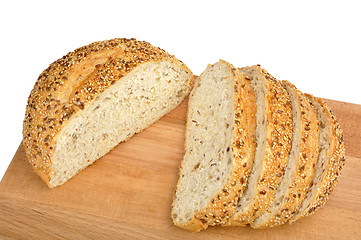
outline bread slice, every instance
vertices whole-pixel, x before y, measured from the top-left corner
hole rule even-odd
[[[128,139],[133,135],[149,126],[178,105],[189,92],[193,78],[192,72],[180,61],[160,48],[155,47],[146,42],[129,39],[113,39],[108,41],[96,42],[77,49],[51,64],[39,77],[29,97],[23,128],[23,142],[27,156],[35,171],[50,187],[61,185],[80,171],[108,152],[119,143]]]
[[[290,224],[303,217],[311,214],[320,207],[324,205],[336,184],[340,176],[340,173],[345,161],[345,151],[342,131],[334,115],[323,100],[308,94],[305,95],[310,99],[312,105],[316,111],[320,123],[319,142],[319,153],[318,160],[316,164],[315,173],[309,187],[305,198],[292,217],[289,221]]]
[[[257,110],[256,117],[257,124],[256,131],[256,141],[257,145],[253,167],[247,183],[247,188],[239,200],[236,211],[229,221],[226,225],[231,226],[243,226],[250,224],[272,205],[273,199],[285,171],[288,157],[291,148],[292,134],[292,108],[288,93],[282,85],[264,69],[257,65],[257,66],[242,68],[241,71],[245,73],[247,79],[250,79],[255,94]]]
[[[245,79],[243,74],[227,62],[222,60],[209,66],[196,81],[194,88],[191,92],[189,100],[186,134],[185,155],[180,167],[179,178],[174,198],[171,216],[175,225],[191,231],[198,231],[214,225],[225,223],[235,210],[238,199],[245,187],[253,162],[255,147],[255,100],[253,91],[249,81]]]
[[[282,81],[282,84],[286,89],[290,96],[292,107],[293,125],[292,146],[283,178],[275,193],[275,197],[272,205],[259,217],[250,225],[254,228],[259,228],[274,227],[285,223],[295,212],[297,208],[301,203],[305,196],[309,184],[312,180],[313,175],[318,156],[318,144],[319,126],[317,116],[307,97],[297,89],[294,85],[287,81]]]

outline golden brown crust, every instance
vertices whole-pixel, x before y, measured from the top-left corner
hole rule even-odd
[[[288,94],[279,82],[264,69],[259,66],[253,66],[253,68],[257,68],[262,74],[264,76],[266,88],[266,101],[268,105],[266,110],[267,124],[267,129],[266,146],[261,175],[256,187],[256,194],[252,200],[252,204],[250,208],[243,212],[236,211],[235,213],[227,224],[231,226],[243,226],[250,224],[266,210],[269,208],[273,200],[275,192],[283,176],[291,146],[292,132],[292,114],[291,103]]]
[[[297,208],[301,203],[305,196],[309,185],[312,180],[318,156],[318,143],[319,125],[317,116],[315,111],[304,94],[297,89],[294,85],[287,81],[282,81],[282,84],[289,87],[296,92],[298,98],[301,123],[301,128],[296,130],[301,131],[301,140],[299,148],[299,156],[295,172],[293,174],[287,191],[279,208],[279,211],[270,216],[267,222],[260,223],[256,222],[250,226],[254,228],[259,228],[274,227],[285,223],[295,212]]]
[[[231,173],[227,182],[224,186],[215,196],[205,208],[198,212],[196,212],[191,220],[181,227],[194,232],[199,231],[208,227],[223,224],[232,216],[235,210],[237,203],[239,197],[245,189],[248,176],[251,170],[253,162],[255,147],[254,133],[256,124],[255,115],[255,99],[253,91],[249,81],[244,78],[244,74],[230,64],[222,60],[219,60],[225,62],[232,71],[234,76],[234,89],[235,93],[234,102],[234,112],[235,126],[233,134],[232,148],[234,157]]]
[[[183,225],[180,225],[175,223],[177,226],[187,230],[191,232],[197,232],[203,229],[205,229],[209,226],[205,223],[204,223],[200,220],[194,216],[192,219]]]
[[[341,128],[335,116],[332,111],[321,98],[315,97],[309,94],[305,94],[312,101],[318,102],[324,109],[324,112],[327,116],[330,122],[330,134],[331,138],[330,153],[327,166],[325,171],[322,177],[322,181],[318,189],[316,194],[313,198],[311,205],[302,212],[298,213],[289,221],[291,223],[305,216],[311,215],[318,209],[324,205],[326,201],[329,197],[337,183],[340,177],[342,168],[345,163],[345,149],[344,144],[343,133]]]
[[[49,182],[52,172],[51,161],[57,134],[62,127],[73,116],[84,108],[84,106],[109,87],[124,76],[128,74],[132,69],[141,64],[146,62],[167,59],[181,62],[163,50],[143,41],[138,41],[134,39],[126,39],[122,38],[92,43],[88,45],[77,49],[54,62],[45,70],[40,75],[29,97],[23,127],[23,142],[26,154],[35,171],[50,187]]]

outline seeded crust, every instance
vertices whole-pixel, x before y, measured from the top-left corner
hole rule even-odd
[[[255,145],[254,133],[256,124],[255,119],[255,102],[254,93],[250,84],[249,80],[245,79],[244,74],[227,62],[219,60],[227,64],[234,77],[234,115],[235,123],[232,142],[233,160],[232,169],[228,180],[224,186],[214,197],[205,208],[198,211],[194,215],[186,224],[182,225],[176,222],[172,216],[174,224],[189,231],[196,232],[211,226],[225,224],[235,211],[238,199],[246,187],[247,179],[252,167],[254,157]],[[180,168],[179,177],[182,173]]]
[[[250,69],[254,69],[262,74],[265,82],[266,90],[266,102],[267,106],[266,110],[267,126],[265,152],[262,165],[261,175],[257,182],[256,193],[251,201],[251,203],[247,209],[244,208],[238,204],[237,208],[234,214],[226,224],[228,226],[243,226],[250,224],[266,210],[271,206],[275,192],[283,176],[291,146],[292,134],[292,114],[291,103],[288,94],[279,81],[272,76],[264,69],[259,66],[254,66],[250,67],[246,67],[241,69],[242,72],[246,73],[246,78],[252,79],[247,73]]]
[[[320,104],[323,108],[325,113],[329,120],[330,124],[330,134],[331,138],[330,151],[328,162],[326,169],[322,176],[322,180],[320,186],[316,191],[316,195],[312,196],[313,199],[311,205],[302,211],[297,211],[295,215],[289,220],[289,223],[292,223],[301,218],[312,214],[318,209],[324,205],[326,201],[329,197],[337,183],[340,177],[342,169],[345,163],[345,149],[344,144],[343,133],[341,128],[335,116],[332,111],[321,98],[315,97],[309,94],[305,95],[310,99],[311,103],[316,102]]]
[[[297,97],[298,105],[292,107],[297,107],[298,115],[298,119],[295,121],[300,121],[300,127],[295,128],[295,122],[294,125],[294,131],[300,131],[300,135],[294,133],[294,137],[299,135],[300,139],[293,139],[293,144],[291,152],[295,151],[297,163],[293,171],[290,176],[290,181],[284,183],[287,189],[282,197],[282,200],[279,201],[275,199],[273,206],[251,224],[252,228],[259,228],[274,227],[284,223],[293,215],[305,196],[309,185],[312,179],[318,155],[318,143],[319,125],[317,116],[307,97],[288,81],[282,81],[283,86],[294,93],[292,94]],[[290,171],[289,166],[288,166],[286,171]],[[295,147],[295,142],[299,143]],[[270,209],[274,210],[270,213]],[[280,204],[276,206],[275,204]]]
[[[49,183],[52,173],[52,156],[54,152],[54,146],[56,142],[57,135],[64,125],[66,125],[70,118],[80,112],[94,99],[105,90],[120,80],[136,67],[147,62],[156,62],[164,60],[169,60],[180,66],[188,73],[190,77],[189,82],[191,86],[193,77],[192,72],[180,61],[165,51],[146,42],[133,39],[126,39],[122,38],[96,42],[77,49],[54,62],[45,70],[40,75],[28,99],[25,118],[23,124],[23,144],[28,158],[35,171],[49,187],[54,187]]]

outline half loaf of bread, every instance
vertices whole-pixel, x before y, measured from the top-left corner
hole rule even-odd
[[[23,128],[23,144],[28,158],[35,171],[49,187],[54,187],[62,184],[86,167],[104,155],[121,142],[127,140],[133,135],[149,126],[178,105],[190,91],[193,78],[192,72],[180,61],[165,51],[146,42],[133,39],[114,39],[95,43],[76,49],[53,63],[40,75],[29,97]]]
[[[225,223],[235,210],[238,199],[245,187],[253,163],[255,147],[255,128],[256,124],[255,113],[255,97],[249,80],[245,79],[243,74],[228,63],[222,60],[217,63],[209,66],[196,81],[189,99],[186,133],[185,155],[180,167],[179,177],[171,214],[174,224],[190,231],[198,231],[207,227]]]

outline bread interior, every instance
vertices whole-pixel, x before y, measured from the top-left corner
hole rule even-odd
[[[233,76],[227,64],[221,61],[213,65],[209,65],[196,82],[195,86],[190,95],[188,110],[186,137],[185,155],[181,167],[180,175],[172,211],[172,217],[175,224],[180,225],[187,223],[194,215],[198,211],[205,208],[215,196],[217,192],[221,191],[228,179],[233,163],[232,139],[234,128],[234,87]]]
[[[52,157],[53,171],[51,176],[50,185],[55,186],[60,185],[72,177],[80,170],[86,167],[104,155],[121,142],[128,139],[134,134],[139,132],[153,123],[178,105],[189,91],[190,86],[189,81],[191,76],[178,65],[169,60],[164,61],[148,62],[140,65],[99,95],[82,110],[75,114],[57,135],[53,158]]]

